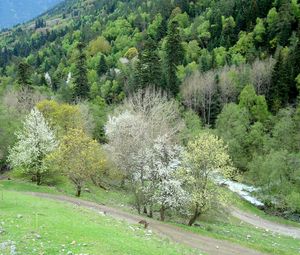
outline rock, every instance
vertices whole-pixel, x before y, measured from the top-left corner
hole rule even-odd
[[[68,255],[73,255],[72,251],[68,251],[67,254]]]
[[[247,237],[247,239],[251,238],[251,235],[248,234],[246,237]]]
[[[71,243],[71,245],[75,245],[76,243],[76,241],[74,239]]]
[[[17,216],[18,220],[19,219],[23,218],[23,215],[19,214]]]
[[[84,192],[91,193],[90,189],[88,188],[84,188]]]
[[[36,239],[41,239],[41,236],[40,235],[36,233],[35,235]]]

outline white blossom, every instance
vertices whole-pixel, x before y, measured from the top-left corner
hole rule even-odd
[[[40,167],[45,156],[56,148],[57,144],[54,134],[49,127],[41,112],[39,112],[35,107],[26,118],[23,124],[23,129],[16,133],[17,138],[17,142],[11,150],[8,159],[10,163],[13,167],[21,167],[25,169],[23,170],[28,172],[35,171]]]
[[[49,87],[52,87],[52,80],[50,75],[47,71],[45,74],[45,78],[46,82]]]

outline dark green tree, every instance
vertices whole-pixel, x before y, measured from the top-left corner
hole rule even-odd
[[[97,68],[97,73],[99,77],[100,77],[105,74],[107,73],[108,69],[108,68],[105,57],[104,55],[101,55]]]
[[[17,81],[21,88],[24,89],[28,89],[30,88],[32,84],[31,77],[32,74],[30,65],[27,63],[22,61],[22,62],[19,63],[17,71]]]
[[[76,62],[75,64],[76,68],[74,74],[74,98],[75,100],[82,99],[87,99],[88,97],[90,88],[89,87],[87,75],[86,56],[86,55],[84,51],[85,47],[84,43],[80,42],[79,42],[77,46],[78,54],[76,58]]]
[[[140,88],[145,88],[151,86],[157,88],[161,87],[162,85],[162,76],[160,58],[159,58],[157,49],[158,47],[157,43],[150,37],[148,37],[145,42],[143,51],[141,53],[139,58],[139,62],[137,66],[137,87]]]
[[[166,82],[167,88],[166,86],[167,91],[171,92],[174,96],[178,94],[179,90],[179,82],[176,75],[177,67],[178,65],[182,64],[184,57],[184,50],[183,50],[181,38],[178,27],[179,25],[177,21],[172,20],[169,24],[168,29],[168,33],[166,39],[165,51],[166,55],[165,63],[166,77]]]

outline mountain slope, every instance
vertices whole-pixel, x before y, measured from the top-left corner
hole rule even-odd
[[[25,22],[39,15],[55,5],[63,0],[28,0],[24,1],[14,0],[0,0],[0,28],[7,28],[17,24]]]

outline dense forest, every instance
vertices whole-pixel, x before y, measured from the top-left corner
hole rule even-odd
[[[14,142],[22,140],[22,134],[15,132],[23,127],[27,133],[33,122],[39,123],[41,136],[49,131],[46,122],[53,131],[44,142],[50,151],[43,150],[44,161],[38,158],[38,166],[47,169],[47,164],[58,168],[69,164],[67,174],[72,179],[71,169],[78,169],[76,173],[79,177],[72,180],[80,196],[83,177],[79,165],[87,164],[90,170],[102,165],[102,173],[93,175],[93,181],[102,186],[107,184],[117,168],[121,184],[135,181],[136,207],[140,211],[150,203],[150,209],[145,208],[151,215],[153,202],[164,205],[159,208],[163,220],[164,211],[180,203],[186,191],[176,179],[180,178],[185,186],[190,180],[187,173],[181,169],[177,178],[166,173],[178,167],[183,147],[193,169],[201,168],[205,164],[197,159],[206,157],[205,150],[214,158],[214,162],[205,162],[210,170],[220,167],[231,178],[253,184],[261,189],[257,194],[267,206],[267,210],[284,215],[300,215],[300,5],[297,0],[217,0],[213,1],[205,0],[67,0],[35,20],[0,33],[0,161],[3,171],[13,167],[19,171],[22,160],[16,160],[24,145]],[[145,166],[142,171],[140,165],[151,167],[148,163],[158,160],[163,153],[168,154],[169,160],[163,175],[159,170],[149,173],[148,184],[144,187]],[[33,172],[23,170],[39,184],[45,179],[56,179],[46,170]],[[82,144],[86,158],[84,162],[74,162],[71,157]],[[165,186],[159,183],[162,177],[175,196],[166,204],[160,200],[166,196]],[[192,210],[196,218],[207,207],[206,202],[200,210],[196,201]],[[110,163],[99,160],[104,153],[103,149],[113,156]],[[150,198],[146,195],[158,190],[162,193]],[[60,139],[59,146],[54,140],[54,133]],[[196,180],[202,188],[209,184]],[[98,148],[94,141],[101,143],[103,150]],[[188,192],[197,192],[198,185]],[[194,224],[195,218],[191,217],[190,224]],[[138,141],[148,142],[147,146]],[[207,198],[200,197],[201,202]]]

